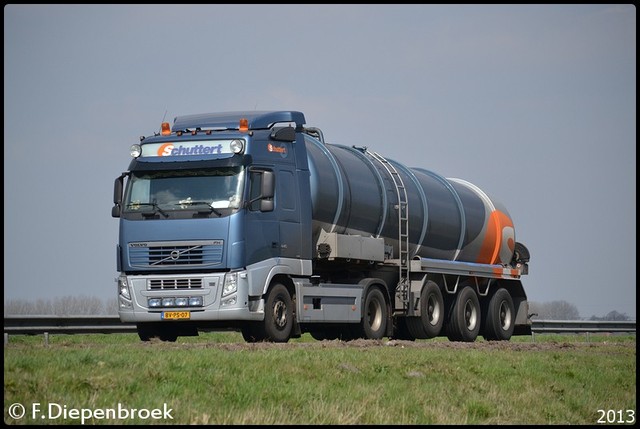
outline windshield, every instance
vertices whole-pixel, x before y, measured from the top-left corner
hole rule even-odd
[[[156,209],[162,213],[180,210],[208,209],[214,212],[218,209],[235,209],[240,207],[243,185],[243,166],[206,169],[167,171],[135,172],[131,174],[127,189],[124,205],[124,212],[136,212]]]

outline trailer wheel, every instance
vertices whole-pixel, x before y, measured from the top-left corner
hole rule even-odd
[[[494,294],[489,301],[485,317],[483,336],[488,340],[509,341],[513,333],[515,325],[514,321],[515,313],[515,309],[511,295],[505,288],[499,288]]]
[[[411,323],[407,321],[408,317],[398,317],[394,318],[395,324],[392,339],[414,341],[418,338],[412,334],[408,326]]]
[[[380,289],[376,287],[368,288],[364,302],[362,324],[362,329],[365,339],[380,339],[384,337],[386,330],[388,315],[386,302],[383,294]]]
[[[420,339],[427,339],[437,337],[441,332],[444,321],[444,301],[441,290],[436,283],[432,281],[428,281],[422,289],[420,297],[420,317],[410,317],[406,318],[407,327],[410,334]]]
[[[265,340],[273,342],[288,342],[293,328],[293,302],[290,294],[287,288],[282,283],[276,283],[268,293],[265,306],[265,313],[264,326]]]
[[[456,297],[449,314],[449,322],[447,326],[447,336],[450,341],[455,341],[472,342],[476,340],[481,326],[481,311],[478,297],[473,288],[469,286],[466,286],[461,289]]]

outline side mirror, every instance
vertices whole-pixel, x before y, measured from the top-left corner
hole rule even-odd
[[[274,200],[272,199],[262,199],[260,202],[260,211],[262,212],[266,212],[273,211],[274,209]]]
[[[274,178],[275,178],[273,171],[264,171],[262,174],[261,193],[260,197],[264,199],[265,198],[273,198],[275,191],[275,182]]]
[[[262,174],[261,192],[260,211],[265,212],[274,210],[274,202],[273,198],[275,193],[275,174],[271,171],[264,171]]]
[[[120,217],[121,211],[121,207],[123,195],[124,179],[128,174],[127,172],[121,174],[118,178],[115,179],[114,186],[114,190],[113,199],[114,207],[112,207],[112,217]]]

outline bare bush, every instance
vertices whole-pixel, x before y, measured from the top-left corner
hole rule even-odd
[[[69,296],[57,297],[51,300],[39,299],[35,301],[21,300],[10,300],[5,302],[4,307],[4,315],[56,315],[60,316],[77,315],[113,315],[117,314],[117,303],[114,299],[103,302],[100,298],[81,295],[79,296]]]

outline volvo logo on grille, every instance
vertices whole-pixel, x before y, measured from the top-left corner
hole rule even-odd
[[[172,252],[171,250],[170,256],[169,256],[171,260],[178,260],[180,256],[180,252],[177,250],[173,250]]]

